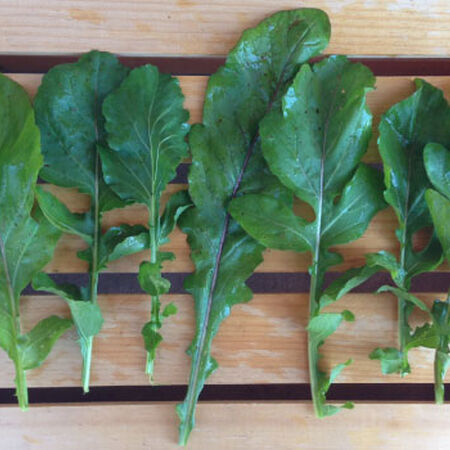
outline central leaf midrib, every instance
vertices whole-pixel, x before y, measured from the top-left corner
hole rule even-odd
[[[17,372],[24,372],[22,366],[18,347],[17,345],[18,337],[21,333],[20,327],[20,323],[18,320],[18,315],[16,309],[16,305],[15,298],[10,276],[9,271],[8,265],[6,257],[6,251],[5,244],[3,238],[0,233],[0,250],[2,258],[2,262],[4,269],[10,305],[11,321],[13,334],[12,337],[14,341],[13,343],[15,360],[14,361],[15,366]]]
[[[209,290],[207,304],[207,308],[205,312],[206,320],[205,319],[206,326],[201,327],[199,342],[200,355],[199,360],[201,360],[203,355],[205,342],[212,306],[212,301],[217,281],[220,263],[231,218],[230,214],[227,211],[223,224],[221,237],[219,242],[219,246],[214,265],[213,274]],[[243,178],[243,176],[259,137],[259,131],[257,131],[250,143],[240,171],[231,195],[230,200],[235,198]],[[288,60],[292,55],[293,51],[291,51],[288,56],[287,60],[284,65],[273,93],[269,101],[263,117],[270,111],[283,81],[284,75],[289,62]],[[195,394],[190,388],[188,391],[189,398],[186,399],[188,406],[187,417],[190,417],[193,409],[193,398]],[[200,363],[194,365],[194,371],[191,378],[193,384],[197,384]],[[294,48],[298,48],[298,44],[303,40],[303,34]]]

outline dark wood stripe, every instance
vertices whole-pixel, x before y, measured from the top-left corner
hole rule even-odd
[[[249,279],[247,283],[254,293],[307,293],[309,289],[309,273],[254,273]],[[136,273],[101,273],[99,281],[99,294],[135,294],[143,292],[139,285]],[[419,275],[412,280],[411,292],[447,292],[450,284],[450,274],[446,272],[432,272]],[[388,273],[378,273],[352,291],[359,293],[371,293],[384,284],[393,284]],[[88,275],[84,273],[71,273],[63,274],[59,273],[50,275],[57,283],[72,283],[80,286],[88,283]],[[188,273],[166,273],[162,274],[172,283],[170,294],[177,294],[186,293],[183,287],[183,282]],[[46,295],[41,291],[35,291],[28,285],[22,294],[27,295]],[[326,276],[326,284],[336,279],[341,273],[328,272]]]
[[[111,386],[91,387],[89,394],[83,394],[81,388],[75,387],[63,387],[59,388],[47,387],[29,389],[30,404],[94,403],[99,402],[113,403],[118,402],[177,402],[182,401],[186,394],[187,387],[183,385],[172,385],[170,386]],[[406,401],[415,402],[434,402],[434,388],[432,384],[404,383],[354,384],[338,383],[331,386],[328,396],[329,401],[339,402],[348,400],[355,401],[400,402]],[[200,397],[200,401],[311,401],[310,384],[298,384],[266,384],[244,385],[205,385]],[[0,405],[15,404],[16,400],[13,389],[0,389]],[[446,401],[450,401],[450,384],[446,384]]]
[[[441,76],[450,75],[450,58],[404,57],[351,57],[350,59],[356,62],[361,62],[369,67],[375,75],[394,76],[411,76],[415,75],[422,76]],[[217,70],[225,61],[225,57],[166,57],[144,56],[119,56],[119,58],[126,66],[135,67],[149,63],[157,66],[161,71],[171,73],[175,75],[209,75]],[[59,64],[73,62],[79,58],[80,54],[42,55],[33,54],[29,55],[2,54],[0,58],[0,71],[6,73],[45,73],[52,67]],[[316,58],[312,61],[316,61],[321,58]]]

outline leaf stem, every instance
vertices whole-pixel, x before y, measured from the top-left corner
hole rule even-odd
[[[92,245],[92,260],[89,269],[90,274],[89,299],[93,304],[97,304],[98,298],[98,289],[99,269],[98,265],[99,257],[99,242],[101,234],[101,223],[99,199],[99,187],[100,165],[99,153],[96,149],[95,164],[95,176],[94,193],[91,210],[94,218],[94,233]],[[93,336],[80,336],[80,343],[82,354],[82,380],[83,392],[88,394],[89,390],[91,365],[93,342]]]
[[[319,369],[318,365],[319,361],[319,349],[315,343],[311,338],[309,330],[308,332],[308,355],[309,371],[311,392],[314,409],[316,416],[320,418],[324,417],[323,406],[320,396],[319,387]],[[319,310],[318,299],[320,296],[320,284],[318,268],[318,259],[314,258],[312,269],[311,278],[311,283],[309,305],[309,319],[310,321],[317,315]]]
[[[434,380],[435,402],[437,404],[443,404],[444,402],[445,390],[445,386],[442,378],[441,367],[441,363],[439,360],[439,349],[435,350],[434,365]]]
[[[409,366],[407,353],[405,353],[405,349],[409,335],[409,327],[407,318],[405,313],[407,304],[407,301],[397,295],[398,311],[398,337],[399,349],[402,354],[403,361],[400,375],[403,377],[409,373]],[[407,220],[406,218],[401,231],[401,236],[402,236],[400,244],[401,248],[400,251],[400,272],[402,275],[402,283],[399,287],[404,290],[406,290],[405,281],[404,281],[406,261],[406,248],[407,244],[406,240],[407,236]],[[406,213],[404,217],[408,217]]]
[[[17,353],[17,359],[15,363],[15,368],[16,374],[15,378],[16,392],[16,396],[18,399],[19,407],[25,412],[28,408],[28,391],[27,386],[26,373],[21,366],[20,362],[20,358]]]
[[[153,191],[150,203],[149,220],[150,255],[150,262],[153,264],[157,263],[157,256],[159,249],[159,231],[160,227],[159,206],[159,200]],[[157,332],[160,327],[161,329],[160,314],[160,309],[161,305],[159,295],[153,295],[151,298],[150,325],[151,330]],[[147,351],[146,360],[145,372],[149,377],[149,382],[153,385],[154,363],[156,355],[156,348],[151,351],[152,352]]]
[[[18,338],[21,334],[20,311],[15,296],[12,284],[6,257],[6,248],[2,237],[0,234],[0,251],[2,258],[3,269],[6,278],[10,312],[11,316],[11,322],[14,345],[14,362],[16,374],[15,378],[16,390],[16,395],[18,399],[19,405],[22,410],[28,410],[28,394],[25,370],[22,368],[18,345]]]
[[[91,362],[92,356],[93,336],[86,337],[88,338],[81,337],[80,340],[80,344],[82,351],[83,360],[82,365],[82,385],[84,394],[89,392]],[[81,343],[81,340],[83,340],[83,343]]]

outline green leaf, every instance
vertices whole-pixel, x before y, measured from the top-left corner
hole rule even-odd
[[[435,360],[435,397],[437,404],[444,404],[444,399],[445,387],[444,382],[447,372],[450,366],[450,356],[448,347],[446,351],[438,350],[436,351]]]
[[[420,347],[432,348],[436,348],[439,342],[439,336],[437,332],[436,328],[428,323],[416,328],[412,334],[408,337],[406,347],[405,345],[406,352],[413,348]]]
[[[120,197],[128,201],[142,203],[150,206],[154,199],[159,200],[162,192],[170,180],[174,178],[176,169],[183,158],[187,156],[187,145],[184,140],[189,128],[187,122],[189,115],[183,107],[184,98],[177,79],[169,75],[160,73],[157,68],[150,64],[133,70],[118,89],[107,98],[103,107],[110,149],[104,149],[101,153],[106,181]]]
[[[366,281],[376,273],[379,271],[379,267],[375,266],[371,267],[367,266],[361,266],[363,267],[353,268],[348,270],[326,288],[323,293],[319,301],[321,309],[330,304],[333,303],[341,298],[353,289]]]
[[[90,196],[90,211],[82,215],[75,215],[49,195],[40,193],[46,216],[63,231],[81,235],[90,244],[87,249],[78,253],[79,258],[89,261],[89,286],[83,290],[86,294],[81,302],[72,302],[68,299],[80,337],[81,352],[83,359],[82,384],[85,391],[89,389],[89,379],[93,330],[99,330],[102,322],[100,311],[97,301],[97,289],[99,272],[104,268],[109,260],[135,250],[139,251],[145,241],[123,242],[118,249],[113,245],[122,233],[111,232],[102,239],[102,216],[106,211],[126,205],[126,201],[120,199],[104,181],[100,152],[107,151],[105,120],[102,114],[102,107],[106,96],[119,87],[129,71],[114,55],[105,52],[91,51],[80,58],[77,62],[55,66],[44,76],[35,100],[36,122],[41,132],[41,140],[44,158],[44,166],[40,174],[43,179],[58,186],[75,188]]]
[[[397,285],[400,286],[404,285],[405,281],[406,274],[405,269],[402,269],[401,266],[394,255],[387,251],[381,251],[377,253],[367,254],[365,256],[368,266],[373,267],[378,266],[387,270],[390,272],[392,278]]]
[[[172,303],[167,304],[164,309],[162,313],[163,318],[164,317],[168,317],[176,314],[177,312],[177,308],[175,304],[171,302]]]
[[[450,260],[450,232],[448,224],[450,223],[450,200],[445,197],[435,190],[428,189],[425,194],[426,201],[434,224],[436,234],[441,244],[444,251],[444,255],[448,262]]]
[[[208,376],[218,367],[211,355],[211,344],[223,319],[227,318],[233,304],[250,301],[252,294],[245,282],[262,259],[263,246],[250,237],[227,213],[230,200],[248,194],[264,194],[289,204],[292,197],[270,173],[262,157],[258,129],[261,119],[270,111],[279,107],[282,96],[301,65],[326,47],[330,33],[329,19],[324,12],[312,8],[280,12],[266,19],[256,27],[245,31],[240,40],[228,56],[225,65],[209,78],[203,112],[203,124],[193,126],[189,135],[189,142],[192,153],[192,164],[189,175],[189,191],[194,207],[188,209],[180,218],[180,226],[188,235],[192,258],[196,267],[195,273],[186,280],[185,287],[194,296],[196,315],[196,334],[190,349],[192,360],[188,391],[185,401],[176,408],[180,419],[180,444],[185,445],[195,422],[195,409],[198,397]]]
[[[426,201],[431,214],[436,233],[443,247],[445,258],[450,262],[450,230],[448,225],[450,222],[450,152],[444,147],[438,144],[429,144],[425,147],[424,154],[426,171],[431,182],[437,190],[428,189],[425,194]]]
[[[67,300],[84,300],[83,295],[79,287],[75,285],[66,283],[56,284],[48,274],[41,272],[33,276],[32,282],[32,286],[34,290],[41,291],[46,291],[52,293],[61,297]]]
[[[70,284],[58,284],[53,281],[48,274],[40,272],[33,279],[33,289],[49,292],[62,297],[68,304],[80,338],[85,339],[92,337],[100,332],[103,321],[100,309],[97,303],[92,303],[89,299],[85,289],[81,289],[77,286]]]
[[[104,322],[99,305],[90,301],[76,300],[72,300],[66,299],[70,309],[72,317],[76,326],[79,335],[81,340],[96,336],[100,331]]]
[[[377,293],[390,292],[394,294],[398,297],[413,304],[423,311],[428,312],[429,314],[429,309],[422,301],[412,294],[400,288],[395,287],[386,285],[380,287],[377,291]]]
[[[342,409],[353,409],[354,406],[352,402],[347,402],[340,406],[331,405],[326,403],[326,395],[331,385],[340,374],[342,370],[349,366],[353,361],[351,358],[344,363],[339,364],[334,367],[331,371],[329,376],[322,372],[319,375],[318,390],[324,404],[323,413],[324,417],[334,415]]]
[[[445,144],[450,142],[450,109],[441,91],[424,81],[417,79],[416,84],[417,89],[414,94],[390,108],[383,116],[379,128],[380,136],[378,141],[380,154],[383,160],[385,181],[386,186],[385,197],[387,201],[393,208],[398,218],[400,227],[397,234],[404,253],[404,260],[401,264],[401,268],[406,272],[406,284],[413,276],[418,274],[417,265],[423,263],[425,257],[428,262],[422,265],[420,271],[430,271],[439,263],[441,256],[438,246],[431,247],[428,252],[417,253],[413,251],[412,240],[413,234],[423,228],[432,225],[431,218],[424,198],[425,192],[431,185],[426,174],[423,158],[423,151],[426,144],[430,142]]]
[[[356,173],[347,184],[344,189],[338,203],[332,206],[329,211],[325,210],[323,215],[324,225],[321,231],[322,236],[321,240],[323,247],[328,247],[353,241],[362,236],[375,213],[384,208],[385,204],[379,194],[382,189],[382,178],[380,173],[376,170],[361,164],[357,169]]]
[[[444,382],[446,374],[450,365],[450,296],[447,296],[447,300],[444,302],[439,300],[435,300],[432,307],[431,312],[433,320],[432,330],[435,332],[437,339],[433,348],[436,348],[434,367],[435,375],[435,397],[436,403],[441,404],[444,402],[445,385]]]
[[[170,288],[170,282],[166,279],[161,276],[161,270],[162,266],[160,262],[152,263],[146,261],[141,263],[139,270],[138,280],[142,289],[152,296],[157,296],[168,293]]]
[[[105,210],[104,205],[109,201],[109,197],[114,195],[104,182],[101,173],[98,145],[106,146],[106,135],[101,110],[104,99],[110,92],[118,87],[129,71],[111,53],[92,51],[82,56],[76,63],[64,64],[53,67],[43,78],[35,100],[36,122],[41,132],[41,139],[45,165],[40,175],[45,180],[59,186],[77,188],[82,192],[89,194],[93,199],[97,198],[101,210]]]
[[[159,72],[152,64],[133,69],[119,88],[108,96],[103,105],[109,148],[101,148],[101,155],[106,182],[121,198],[130,203],[142,203],[146,205],[149,215],[148,245],[151,252],[151,260],[141,264],[138,277],[141,287],[152,296],[151,304],[152,320],[144,326],[143,333],[148,353],[146,371],[152,378],[156,348],[162,337],[157,331],[162,325],[159,295],[169,292],[170,282],[161,276],[162,264],[165,256],[159,252],[159,247],[168,241],[168,236],[173,229],[180,215],[191,203],[186,192],[176,193],[171,197],[161,218],[160,213],[161,195],[169,182],[175,177],[177,165],[189,154],[185,138],[189,128],[188,122],[189,114],[183,107],[184,98],[177,78]]]
[[[57,316],[51,316],[40,321],[31,331],[24,335],[19,336],[18,341],[18,347],[20,362],[23,370],[29,370],[41,366],[56,342],[60,337],[64,333],[73,326],[73,322],[68,319],[61,318]]]
[[[318,348],[324,339],[335,330],[344,316],[320,314],[320,309],[333,299],[329,296],[324,298],[322,303],[324,275],[328,268],[343,261],[338,253],[330,252],[330,248],[359,238],[365,231],[372,217],[385,206],[381,194],[382,181],[377,171],[359,163],[366,149],[371,135],[371,116],[366,104],[366,93],[373,89],[375,78],[368,68],[360,64],[351,64],[344,56],[334,56],[312,66],[303,65],[283,97],[281,109],[275,108],[261,121],[260,130],[263,154],[271,170],[287,188],[312,207],[315,213],[315,221],[309,222],[292,214],[292,209],[259,196],[233,200],[230,209],[234,217],[251,236],[266,245],[276,248],[303,251],[309,247],[314,258],[309,271],[311,275],[311,294],[309,338],[309,359],[313,400],[317,416],[322,417],[329,411],[325,404],[325,396],[317,389],[320,372],[318,368],[319,352]],[[344,294],[358,279],[351,276],[331,288],[333,295]],[[277,222],[281,222],[284,228],[280,227]]]
[[[370,353],[369,358],[372,360],[380,360],[382,373],[385,374],[399,373],[403,376],[410,373],[410,367],[406,359],[406,362],[404,356],[402,352],[395,348],[377,348]]]
[[[285,203],[278,199],[267,196],[254,194],[250,194],[234,199],[231,203],[229,211],[233,218],[240,223],[246,232],[255,237],[266,247],[284,250],[294,250],[300,252],[306,251],[312,248],[312,244],[313,236],[310,236],[306,229],[307,221],[300,217],[296,216],[292,210]]]
[[[108,263],[126,256],[140,252],[149,248],[149,240],[148,229],[141,225],[131,226],[123,223],[122,225],[110,228],[101,238],[99,251],[100,257],[99,266],[106,268]]]
[[[424,158],[425,168],[429,179],[437,191],[441,192],[445,196],[450,200],[450,151],[442,145],[434,143],[430,143],[425,146],[424,153]]]
[[[151,322],[147,322],[144,326],[141,332],[144,340],[144,345],[147,352],[152,353],[159,345],[163,339],[160,333],[154,330],[152,326]]]
[[[167,203],[165,207],[164,212],[161,218],[160,233],[159,239],[161,243],[168,242],[168,237],[175,227],[181,215],[185,211],[192,206],[192,202],[190,198],[187,190],[183,190],[172,194]]]
[[[53,195],[47,191],[38,186],[36,190],[37,198],[41,209],[48,220],[57,228],[66,233],[78,235],[90,245],[92,244],[92,237],[94,233],[94,225],[92,218],[89,214],[78,214],[70,212],[68,208]]]
[[[33,216],[32,211],[36,181],[42,162],[39,144],[39,131],[34,122],[34,114],[26,93],[19,85],[3,75],[0,75],[0,230],[0,347],[4,349],[14,363],[16,371],[16,392],[21,408],[26,409],[28,404],[25,370],[20,354],[21,331],[20,326],[20,294],[30,281],[51,259],[58,239],[61,233],[46,220],[39,208],[35,208]],[[34,355],[42,362],[46,354],[31,352],[30,357]]]
[[[309,340],[314,346],[319,347],[324,343],[325,339],[335,332],[343,320],[351,322],[354,321],[354,317],[352,313],[346,310],[341,313],[322,313],[310,319],[307,328],[309,335]]]
[[[399,305],[398,330],[400,346],[398,350],[391,349],[385,354],[378,349],[375,354],[382,360],[382,371],[398,372],[404,375],[410,372],[408,361],[408,350],[414,346],[423,345],[428,346],[437,341],[433,334],[433,330],[426,326],[420,327],[413,333],[407,319],[415,306],[428,311],[425,305],[409,293],[412,278],[421,273],[434,270],[442,261],[442,248],[434,232],[426,248],[416,252],[413,247],[413,237],[416,232],[432,225],[431,216],[425,199],[427,190],[432,187],[426,171],[424,159],[432,164],[443,158],[439,144],[447,145],[450,141],[450,108],[441,91],[423,80],[416,79],[416,93],[391,107],[383,116],[380,123],[378,144],[384,167],[384,176],[386,188],[384,195],[386,200],[393,208],[400,223],[396,234],[400,244],[400,254],[399,263],[389,254],[392,265],[386,264],[397,287],[382,288],[397,294]],[[440,186],[443,181],[445,166],[441,167],[437,166],[428,168]],[[424,156],[424,148],[428,143],[434,143],[428,149]],[[443,230],[437,227],[438,233]]]

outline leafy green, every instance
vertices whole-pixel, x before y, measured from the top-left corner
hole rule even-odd
[[[443,146],[438,144],[431,143],[426,145],[424,152],[424,161],[427,174],[429,179],[436,190],[428,189],[425,194],[426,201],[431,214],[432,219],[436,232],[444,251],[445,258],[450,262],[450,230],[449,226],[450,220],[450,151]]]
[[[16,393],[21,409],[28,408],[28,398],[26,380],[26,371],[41,365],[57,340],[73,323],[69,320],[54,316],[44,319],[26,334],[22,333],[20,317],[20,299],[21,293],[33,276],[51,260],[56,245],[61,233],[46,220],[37,208],[32,215],[34,192],[38,174],[42,164],[39,141],[39,131],[34,122],[34,114],[26,93],[20,86],[5,76],[0,75],[0,252],[0,345],[14,363],[16,372]]]
[[[450,152],[444,146],[430,142],[424,149],[424,158],[425,168],[430,181],[436,189],[427,189],[425,197],[437,235],[443,248],[445,257],[450,263],[450,231],[449,227],[450,219]],[[446,302],[435,300],[431,312],[433,320],[433,328],[438,338],[433,348],[436,348],[434,365],[435,381],[435,395],[436,403],[440,404],[444,402],[444,380],[450,364],[450,316],[449,312],[450,306],[450,288]]]
[[[434,232],[426,247],[420,251],[413,250],[413,234],[433,224],[425,198],[433,202],[433,194],[430,195],[431,184],[425,169],[424,158],[424,146],[431,142],[436,143],[428,147],[425,160],[430,163],[428,173],[432,182],[439,186],[443,185],[448,174],[448,166],[442,165],[444,156],[438,144],[446,145],[450,143],[450,108],[441,91],[423,80],[416,79],[416,93],[393,106],[383,115],[379,128],[380,135],[378,143],[384,166],[385,198],[395,211],[399,224],[396,235],[400,243],[400,256],[399,260],[387,251],[367,256],[368,265],[378,265],[389,271],[396,287],[384,286],[378,291],[391,291],[398,298],[398,320],[399,348],[374,349],[369,358],[380,360],[383,373],[398,373],[403,376],[409,373],[408,350],[418,346],[430,346],[430,334],[439,334],[435,324],[435,313],[416,297],[409,293],[412,278],[420,273],[434,270],[442,262],[442,248]],[[409,317],[415,306],[427,311],[433,319],[434,326],[425,325],[413,331],[408,322]],[[446,224],[435,223],[437,235],[442,239]],[[439,345],[436,337],[434,348]],[[439,215],[445,210],[440,207]],[[448,344],[445,348],[448,354]],[[445,347],[439,346],[440,351]]]
[[[190,199],[185,191],[178,192],[171,196],[161,218],[160,207],[161,196],[168,183],[175,175],[176,168],[187,155],[188,151],[185,137],[189,128],[187,122],[189,115],[183,107],[184,98],[176,78],[160,73],[156,67],[147,65],[132,71],[118,89],[107,97],[103,105],[109,148],[101,148],[101,155],[105,180],[120,198],[128,202],[144,203],[147,207],[149,214],[148,240],[151,251],[150,260],[141,264],[138,278],[141,286],[151,297],[151,317],[142,330],[147,355],[146,372],[152,381],[155,356],[157,347],[162,340],[159,330],[165,316],[161,312],[160,296],[169,292],[170,282],[161,276],[162,265],[163,261],[174,258],[173,254],[159,252],[160,246],[168,241],[167,237],[173,229],[179,216],[190,204]]]
[[[185,287],[193,295],[195,302],[196,334],[188,352],[192,359],[188,390],[185,401],[176,408],[180,419],[180,444],[185,444],[195,422],[195,406],[206,379],[218,367],[211,355],[211,343],[221,323],[229,314],[233,304],[250,301],[252,294],[245,282],[262,259],[263,246],[250,237],[228,214],[227,210],[230,200],[245,193],[263,192],[290,205],[291,196],[270,173],[261,154],[258,126],[265,114],[278,107],[282,96],[301,64],[324,49],[328,43],[330,31],[329,19],[324,12],[312,8],[279,12],[260,23],[257,27],[245,31],[237,45],[229,54],[225,64],[209,80],[203,111],[203,124],[194,125],[189,135],[189,142],[192,153],[192,164],[189,175],[189,192],[195,206],[187,210],[180,218],[180,228],[187,233],[193,261],[196,267],[195,273],[186,279]]]
[[[312,252],[310,299],[310,318],[308,327],[310,380],[315,411],[318,417],[334,414],[339,408],[325,404],[327,391],[332,381],[349,362],[338,366],[328,375],[319,369],[320,347],[326,338],[335,331],[343,320],[350,321],[354,319],[349,310],[338,313],[322,313],[322,309],[371,276],[377,270],[365,267],[354,269],[324,290],[324,275],[328,268],[341,262],[343,258],[337,253],[329,251],[330,247],[355,240],[363,234],[374,214],[384,207],[381,192],[382,181],[379,172],[359,163],[367,147],[371,132],[371,115],[366,104],[366,93],[373,88],[375,80],[369,69],[360,64],[351,64],[344,56],[333,56],[313,66],[304,65],[284,97],[281,110],[277,108],[265,117],[260,126],[263,153],[272,172],[298,197],[312,206],[315,213],[315,220],[311,222],[295,215],[292,209],[272,196],[257,194],[248,194],[231,201],[230,213],[250,235],[267,247]]]
[[[105,97],[120,85],[128,71],[112,54],[93,51],[81,57],[78,62],[54,67],[44,76],[35,100],[36,122],[40,129],[44,164],[40,174],[43,179],[58,186],[75,188],[89,195],[91,200],[90,210],[82,214],[74,214],[52,194],[42,189],[38,189],[38,200],[43,213],[50,222],[64,232],[80,236],[89,245],[87,249],[79,252],[78,256],[89,262],[90,285],[79,289],[74,286],[58,286],[46,275],[41,275],[32,282],[36,289],[41,289],[61,295],[68,302],[79,336],[79,342],[83,360],[82,383],[84,391],[88,392],[93,338],[101,329],[103,320],[97,301],[97,289],[99,272],[113,259],[148,248],[145,228],[125,225],[112,228],[102,234],[102,217],[104,212],[117,207],[123,207],[126,203],[118,197],[104,181],[100,158],[100,150],[107,147],[105,126],[101,108]]]

